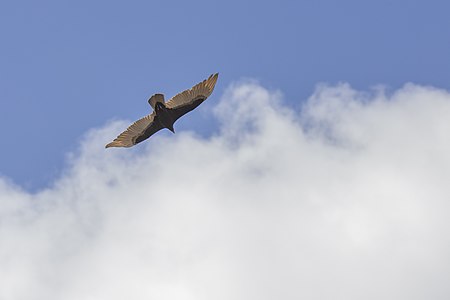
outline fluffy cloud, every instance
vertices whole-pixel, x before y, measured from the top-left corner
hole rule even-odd
[[[388,95],[383,89],[366,92],[356,91],[347,85],[319,86],[298,113],[284,107],[281,93],[269,91],[252,81],[231,86],[222,97],[214,112],[220,123],[220,132],[208,138],[201,138],[190,132],[179,132],[175,135],[159,134],[135,149],[104,149],[104,144],[126,126],[128,122],[117,122],[87,133],[78,151],[69,157],[71,167],[52,187],[31,195],[4,179],[0,182],[0,299],[335,299],[448,299],[450,295],[450,222],[447,216],[450,208],[450,94],[443,90],[410,84]]]

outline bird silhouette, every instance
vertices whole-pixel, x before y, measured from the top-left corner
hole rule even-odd
[[[135,122],[110,143],[108,143],[104,148],[115,147],[131,147],[147,139],[161,129],[166,128],[175,133],[173,126],[176,121],[181,117],[194,109],[210,96],[214,88],[218,78],[218,73],[212,75],[207,79],[199,83],[191,88],[180,93],[170,99],[165,103],[163,94],[156,94],[150,97],[148,102],[153,109],[152,113],[142,118]]]

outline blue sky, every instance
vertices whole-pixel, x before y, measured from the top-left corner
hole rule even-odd
[[[354,88],[365,89],[381,84],[395,89],[409,82],[448,88],[450,73],[450,20],[447,15],[450,5],[443,1],[149,1],[1,1],[0,6],[0,33],[2,46],[0,50],[0,96],[1,102],[0,125],[4,128],[0,161],[0,174],[27,189],[35,190],[46,186],[61,173],[67,153],[75,150],[81,137],[89,130],[116,119],[135,120],[148,112],[147,97],[156,92],[162,92],[168,97],[219,71],[220,77],[214,96],[205,104],[204,113],[197,112],[177,124],[178,131],[188,129],[207,135],[215,130],[215,120],[206,113],[229,84],[242,78],[254,78],[270,89],[280,89],[285,96],[283,101],[294,108],[309,97],[318,83],[349,82]]]

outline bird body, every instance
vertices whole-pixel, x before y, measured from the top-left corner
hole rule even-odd
[[[148,101],[154,111],[148,115],[135,122],[131,125],[115,139],[110,143],[105,146],[106,148],[113,147],[131,147],[147,139],[152,135],[161,129],[166,128],[175,133],[173,125],[180,117],[194,109],[210,96],[214,88],[218,78],[218,72],[193,87],[178,94],[165,103],[163,94],[154,94]]]
[[[174,118],[173,114],[170,109],[169,109],[161,102],[157,102],[155,106],[155,110],[157,118],[156,118],[160,123],[163,128],[167,128],[168,129],[172,132],[174,133],[174,129],[173,126],[175,121]]]

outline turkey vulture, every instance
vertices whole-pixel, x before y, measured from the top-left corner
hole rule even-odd
[[[214,88],[218,78],[218,73],[212,75],[207,79],[199,83],[188,90],[183,91],[172,98],[165,103],[163,94],[154,94],[148,101],[150,105],[154,110],[152,113],[138,120],[131,125],[115,139],[110,143],[105,146],[105,148],[114,147],[131,147],[147,139],[152,135],[165,127],[174,133],[173,125],[180,117],[194,109],[210,96]]]

